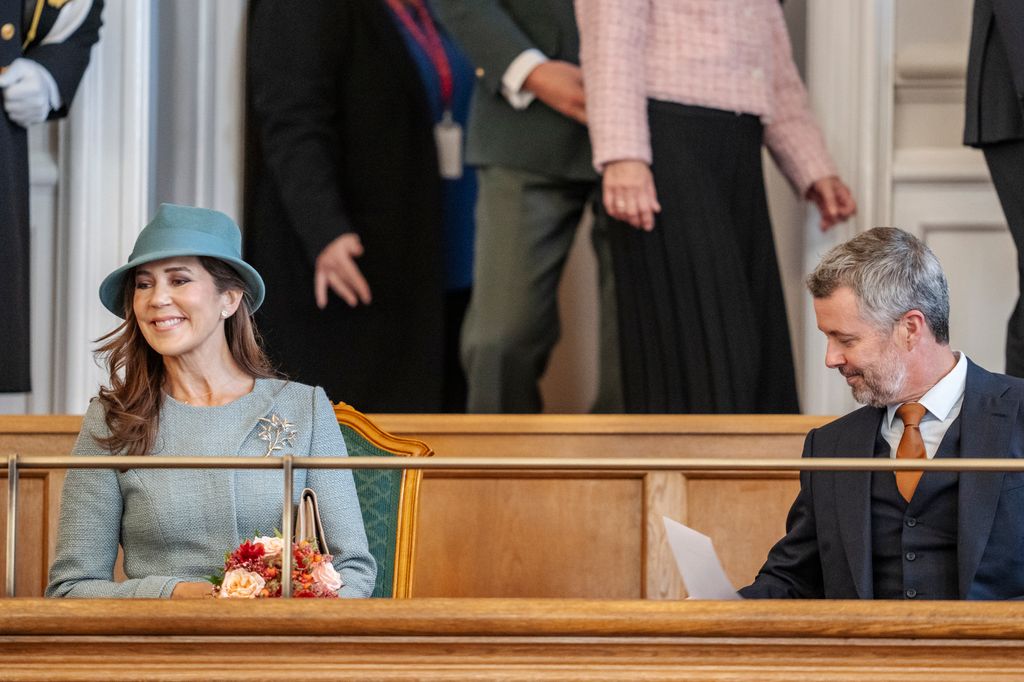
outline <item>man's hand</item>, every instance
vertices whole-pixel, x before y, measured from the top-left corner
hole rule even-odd
[[[657,198],[652,174],[646,162],[635,160],[621,160],[609,163],[604,167],[603,182],[603,203],[608,214],[614,218],[628,223],[637,228],[650,232],[654,227],[654,214],[662,210]]]
[[[354,233],[345,233],[329,243],[316,258],[314,284],[316,305],[321,309],[325,308],[328,302],[328,286],[351,307],[355,307],[360,303],[371,304],[371,292],[368,284],[355,261],[364,251],[359,236]]]
[[[532,70],[523,83],[523,89],[531,92],[544,103],[560,113],[585,125],[587,124],[582,72],[579,66],[565,61],[552,60],[540,64]]]
[[[848,187],[836,175],[816,180],[807,191],[806,198],[814,203],[817,207],[821,216],[820,227],[823,232],[836,224],[844,221],[856,213],[856,203]]]
[[[179,582],[174,588],[171,595],[171,599],[191,599],[212,598],[212,594],[213,584],[203,581],[201,582]]]
[[[46,80],[45,67],[29,59],[19,58],[13,61],[0,77],[0,86],[3,90],[4,107],[10,119],[25,128],[45,120],[51,111],[49,86]]]

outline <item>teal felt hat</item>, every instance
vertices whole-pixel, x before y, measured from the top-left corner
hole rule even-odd
[[[101,301],[106,308],[119,317],[124,317],[124,278],[138,265],[167,258],[185,256],[206,256],[222,260],[236,270],[245,283],[251,302],[251,313],[259,308],[265,297],[265,285],[258,272],[241,258],[241,233],[234,221],[223,213],[214,210],[163,203],[152,220],[140,233],[127,263],[110,273],[100,285],[99,293]]]

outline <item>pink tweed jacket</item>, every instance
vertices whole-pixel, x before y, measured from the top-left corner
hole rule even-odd
[[[808,105],[807,94],[792,60],[791,49],[779,0],[575,0],[580,36],[587,109],[595,166],[600,173],[610,160],[635,159],[652,162],[646,107],[647,98],[758,115],[765,126],[765,143],[785,175],[802,195],[816,179],[837,174]]]

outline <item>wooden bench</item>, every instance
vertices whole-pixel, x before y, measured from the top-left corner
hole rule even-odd
[[[668,515],[713,537],[729,576],[738,587],[751,581],[771,545],[782,535],[786,513],[797,490],[796,474],[707,472],[689,475],[676,472],[429,472],[423,477],[413,597],[551,597],[672,599],[685,595],[663,535],[661,515]],[[467,415],[374,415],[373,420],[392,434],[417,438],[429,443],[438,456],[553,457],[641,456],[645,457],[798,458],[806,432],[830,418],[805,416]],[[54,548],[62,470],[23,472],[20,483],[17,579],[19,596],[41,596]],[[0,454],[67,454],[80,427],[80,416],[0,416]],[[6,487],[0,485],[0,523],[6,520]]]

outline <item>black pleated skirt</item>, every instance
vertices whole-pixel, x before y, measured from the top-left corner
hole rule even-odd
[[[618,305],[625,411],[636,413],[795,413],[799,411],[787,318],[764,187],[761,153],[763,128],[756,116],[650,100],[648,107],[655,184],[662,212],[656,216],[655,229],[650,234],[616,221],[611,230]]]

